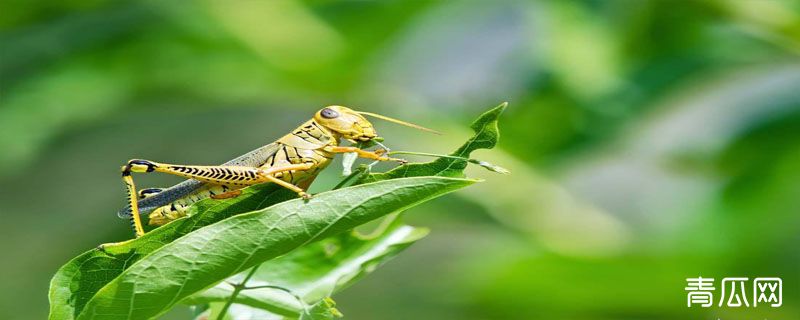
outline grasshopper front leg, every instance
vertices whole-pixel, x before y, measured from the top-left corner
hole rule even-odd
[[[373,151],[368,151],[355,147],[328,146],[324,148],[325,151],[333,153],[356,153],[359,157],[369,159],[380,161],[395,161],[405,165],[408,161],[404,159],[394,158],[387,157],[383,155],[384,151],[383,150]]]
[[[246,186],[268,182],[272,182],[298,193],[298,195],[306,199],[310,197],[304,190],[290,183],[277,178],[273,175],[281,172],[297,170],[307,170],[313,167],[313,163],[294,164],[263,169],[243,166],[201,166],[165,164],[147,160],[135,159],[129,161],[122,169],[123,180],[127,186],[129,203],[131,210],[131,222],[137,237],[144,234],[137,201],[136,187],[131,176],[132,172],[142,173],[155,172],[166,173],[219,185]]]

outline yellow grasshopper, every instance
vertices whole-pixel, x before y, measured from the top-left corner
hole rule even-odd
[[[307,199],[312,196],[304,191],[321,170],[325,168],[337,153],[355,153],[359,157],[381,161],[396,161],[404,165],[406,160],[386,157],[386,150],[369,151],[350,146],[339,146],[340,139],[344,139],[353,143],[377,140],[378,136],[373,126],[363,115],[371,116],[426,131],[439,133],[430,129],[377,114],[355,111],[342,106],[329,106],[320,110],[309,120],[278,140],[218,166],[176,165],[138,159],[129,160],[122,168],[122,177],[128,189],[128,205],[117,213],[122,217],[129,218],[137,238],[144,233],[139,211],[150,212],[149,225],[162,225],[186,215],[187,207],[193,203],[206,198],[222,199],[237,196],[243,187],[263,183],[274,183],[296,192],[300,197]],[[164,189],[149,188],[137,192],[131,172],[144,173],[153,171],[176,175],[190,179],[171,187]]]

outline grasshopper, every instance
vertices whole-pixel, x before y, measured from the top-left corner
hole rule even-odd
[[[312,196],[305,191],[320,171],[324,169],[338,153],[355,153],[358,157],[380,161],[395,161],[405,165],[406,160],[388,157],[385,150],[368,151],[352,146],[339,146],[340,140],[344,139],[354,144],[380,140],[374,127],[364,116],[370,116],[433,133],[439,133],[420,126],[377,114],[357,111],[341,106],[328,106],[318,111],[312,118],[275,142],[263,146],[218,166],[183,165],[159,163],[154,161],[139,159],[130,160],[122,168],[122,178],[127,188],[128,205],[117,213],[120,217],[129,218],[136,237],[144,235],[140,212],[150,212],[148,223],[152,225],[162,225],[186,215],[188,207],[193,203],[206,198],[222,199],[238,196],[244,187],[264,183],[274,183],[295,192],[306,200]],[[137,173],[162,172],[189,179],[166,189],[148,188],[138,192],[131,175]]]

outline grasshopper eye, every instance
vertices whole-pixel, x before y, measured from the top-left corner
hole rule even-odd
[[[320,111],[321,116],[327,119],[331,119],[336,118],[339,116],[339,113],[333,110],[328,108],[325,108]]]

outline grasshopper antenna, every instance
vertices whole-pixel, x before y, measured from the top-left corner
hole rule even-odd
[[[373,117],[387,121],[402,125],[420,130],[425,131],[439,135],[442,135],[442,133],[435,130],[424,127],[414,124],[400,120],[392,118],[378,114],[367,112],[356,111],[357,113]]]

